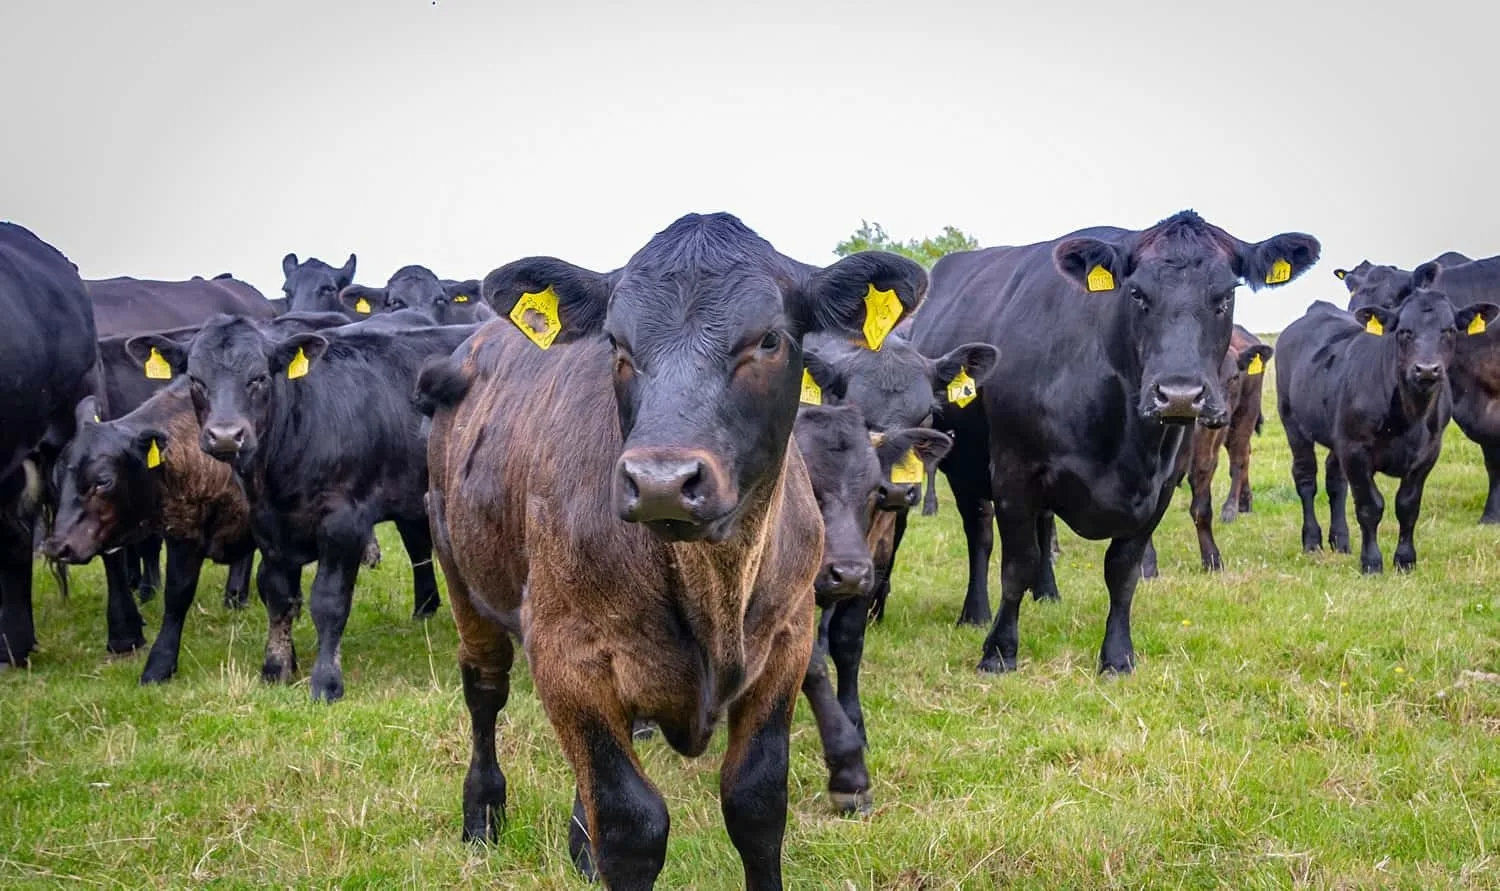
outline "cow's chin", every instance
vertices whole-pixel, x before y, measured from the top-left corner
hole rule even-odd
[[[700,522],[694,522],[679,520],[664,520],[641,522],[657,539],[667,543],[693,543],[698,542],[718,544],[730,537],[737,528],[738,510],[733,510],[714,519]]]

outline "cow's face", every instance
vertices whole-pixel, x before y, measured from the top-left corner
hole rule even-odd
[[[298,333],[277,342],[268,338],[247,319],[219,315],[203,326],[187,347],[156,335],[141,335],[126,343],[132,358],[144,366],[154,349],[171,367],[174,375],[187,374],[193,406],[200,428],[201,450],[244,473],[253,461],[268,422],[273,394],[286,380],[303,376],[327,348],[328,341],[318,334]]]
[[[821,565],[814,583],[815,601],[824,608],[841,599],[868,594],[873,582],[873,565],[866,541],[870,523],[883,480],[878,459],[859,409],[851,405],[806,405],[798,408],[794,428],[796,443],[805,463],[824,525],[824,542]]]
[[[484,295],[498,313],[511,314],[520,295],[546,293],[561,314],[563,329],[602,330],[612,347],[610,368],[624,443],[616,467],[614,502],[622,519],[642,523],[665,540],[722,540],[733,533],[749,505],[764,503],[780,476],[797,409],[803,369],[802,336],[813,330],[837,331],[851,337],[865,328],[868,306],[875,305],[880,338],[921,300],[927,280],[923,269],[896,254],[857,254],[821,270],[790,262],[731,215],[686,216],[656,236],[620,270],[605,277],[547,258],[519,261],[489,274]]]
[[[335,268],[315,258],[299,263],[296,254],[287,254],[283,261],[284,281],[283,290],[287,300],[287,311],[326,312],[342,312],[339,296],[340,292],[352,283],[356,265],[356,255],[351,254],[342,268]]]
[[[1396,309],[1371,306],[1362,307],[1353,314],[1369,335],[1392,339],[1395,347],[1398,381],[1407,388],[1418,393],[1430,393],[1444,383],[1458,337],[1482,333],[1495,319],[1500,310],[1495,304],[1479,303],[1455,311],[1447,297],[1439,292],[1425,289],[1412,292]]]
[[[952,440],[947,434],[924,427],[900,428],[870,433],[876,451],[882,479],[877,491],[877,509],[889,511],[904,511],[916,505],[920,499],[922,481],[951,449]]]
[[[977,395],[977,387],[984,382],[996,364],[999,352],[990,345],[977,343],[965,344],[934,360],[919,353],[906,339],[893,334],[877,352],[844,341],[832,343],[833,339],[820,336],[813,339],[823,359],[840,368],[847,378],[847,400],[860,408],[870,430],[879,431],[930,425],[936,412],[956,399],[967,406]]]
[[[65,563],[84,564],[102,552],[114,550],[143,538],[148,530],[147,521],[158,505],[158,483],[156,479],[168,441],[167,434],[155,429],[129,429],[116,422],[98,422],[98,401],[88,396],[76,407],[77,432],[54,465],[54,487],[58,499],[52,536],[43,544],[46,554]]]
[[[1226,410],[1232,415],[1240,404],[1246,385],[1253,376],[1265,374],[1269,360],[1274,352],[1271,347],[1263,344],[1253,344],[1237,353],[1232,349],[1227,353],[1220,367],[1219,377],[1221,390],[1225,395]]]
[[[1117,301],[1118,324],[1106,334],[1112,362],[1131,379],[1139,375],[1137,409],[1141,418],[1169,423],[1199,423],[1210,428],[1224,425],[1229,416],[1218,373],[1232,334],[1235,291],[1242,278],[1253,289],[1284,284],[1315,263],[1321,247],[1315,238],[1299,233],[1286,233],[1256,244],[1242,242],[1188,211],[1117,242],[1085,237],[1066,238],[1053,251],[1058,270],[1088,291],[1088,300]]]

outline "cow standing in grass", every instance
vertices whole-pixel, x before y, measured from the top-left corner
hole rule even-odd
[[[895,255],[865,252],[820,269],[789,260],[731,215],[686,215],[658,234],[620,269],[603,275],[548,257],[516,261],[485,277],[483,296],[506,320],[488,324],[452,358],[423,372],[419,398],[433,414],[430,448],[432,528],[461,637],[459,658],[474,747],[463,794],[464,836],[494,840],[505,808],[505,779],[496,760],[495,722],[508,697],[513,633],[523,639],[535,686],[577,780],[569,849],[577,867],[613,888],[650,887],[664,864],[669,822],[665,801],[644,775],[632,747],[632,723],[651,720],[675,750],[694,757],[705,750],[717,725],[727,719],[730,740],[720,771],[721,807],[749,888],[781,888],[781,846],[786,823],[789,722],[812,650],[814,590],[824,535],[804,458],[791,441],[803,370],[802,339],[819,329],[879,340],[920,301],[927,281],[921,266]]]

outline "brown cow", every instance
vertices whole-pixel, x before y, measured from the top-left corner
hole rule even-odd
[[[781,888],[781,848],[786,822],[789,721],[813,646],[813,591],[824,533],[805,463],[791,439],[803,373],[801,337],[814,329],[865,335],[873,347],[918,303],[927,285],[921,266],[893,254],[864,252],[822,269],[790,261],[731,215],[685,216],[657,235],[621,269],[601,275],[552,258],[527,258],[490,272],[481,294],[505,319],[487,324],[449,359],[430,363],[418,383],[418,403],[433,415],[429,450],[431,526],[460,634],[459,664],[473,729],[473,752],[463,794],[465,838],[494,840],[505,806],[505,780],[496,760],[494,723],[508,696],[513,634],[522,639],[537,690],[577,780],[570,854],[580,870],[614,888],[650,887],[664,863],[669,822],[665,801],[644,775],[632,747],[632,722],[653,721],[677,752],[701,755],[718,724],[727,718],[729,741],[720,774],[721,807],[750,888]]]

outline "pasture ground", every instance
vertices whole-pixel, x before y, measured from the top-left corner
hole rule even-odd
[[[1100,568],[1104,545],[1064,532],[1057,573],[1064,602],[1022,608],[1020,671],[1003,677],[975,673],[983,630],[954,627],[964,580],[964,541],[945,489],[941,515],[914,519],[884,624],[869,631],[864,681],[877,809],[869,819],[842,819],[831,812],[816,732],[804,702],[796,715],[785,862],[788,888],[1385,887],[1500,887],[1500,680],[1472,673],[1500,671],[1500,529],[1477,526],[1486,481],[1478,450],[1453,428],[1426,494],[1414,574],[1361,578],[1354,555],[1302,554],[1287,450],[1268,391],[1266,431],[1254,444],[1255,513],[1217,531],[1228,569],[1214,576],[1200,570],[1183,489],[1157,536],[1162,576],[1138,589],[1133,620],[1139,667],[1131,678],[1099,679],[1094,670],[1107,604]],[[392,530],[381,528],[384,565],[362,575],[343,651],[348,697],[331,708],[307,700],[315,635],[305,611],[295,633],[305,675],[292,687],[265,687],[258,679],[266,623],[261,606],[229,613],[218,602],[224,569],[209,570],[190,620],[178,678],[165,687],[136,686],[145,655],[108,659],[104,650],[103,577],[96,565],[77,573],[74,598],[65,604],[38,565],[39,651],[30,669],[0,675],[0,885],[204,886],[582,887],[565,854],[572,782],[521,662],[500,733],[511,819],[496,849],[471,849],[460,842],[459,792],[470,751],[450,612],[412,624],[409,564]],[[684,761],[658,738],[639,746],[647,769],[667,796],[673,824],[662,888],[738,888],[741,868],[721,823],[716,794],[721,735],[708,757]],[[1383,480],[1389,506],[1381,537],[1387,563],[1394,545],[1393,481]],[[159,597],[144,609],[152,634],[161,617]]]

